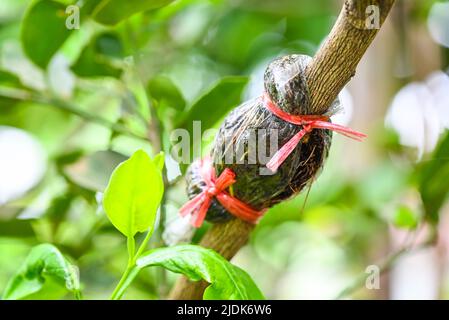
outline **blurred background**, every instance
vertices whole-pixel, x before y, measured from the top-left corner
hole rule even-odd
[[[191,130],[191,120],[201,120],[202,130],[218,127],[224,116],[239,103],[263,93],[262,75],[267,64],[272,58],[290,53],[314,54],[335,22],[343,1],[317,0],[200,0],[152,1],[158,5],[131,9],[119,6],[126,1],[113,0],[117,6],[99,6],[99,1],[0,0],[0,294],[33,245],[44,242],[53,243],[79,267],[83,292],[86,299],[107,299],[120,277],[127,260],[125,239],[109,223],[100,205],[102,192],[114,167],[140,147],[153,155],[163,149],[169,156],[173,143],[172,131],[176,128]],[[253,232],[250,243],[232,260],[250,274],[269,299],[408,299],[449,299],[449,206],[446,201],[449,188],[449,2],[433,0],[397,0],[389,18],[358,67],[356,75],[340,95],[343,111],[332,120],[368,134],[368,138],[361,144],[335,134],[329,158],[322,173],[312,185],[308,197],[304,194],[271,209]],[[170,244],[188,232],[176,219],[178,209],[186,200],[182,175],[185,168],[167,155],[166,192],[160,212],[159,227],[150,246]],[[150,268],[141,273],[126,295],[127,299],[163,299],[176,279],[175,275],[157,268]],[[207,153],[213,137],[203,139],[203,153]],[[210,225],[205,224],[192,238],[197,241]]]

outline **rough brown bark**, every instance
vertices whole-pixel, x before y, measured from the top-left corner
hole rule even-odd
[[[328,37],[307,68],[306,73],[312,107],[315,113],[325,113],[338,94],[355,73],[357,65],[379,30],[367,28],[366,21],[368,15],[367,6],[376,5],[380,14],[379,25],[384,22],[395,0],[346,0],[338,19]],[[226,223],[214,225],[206,234],[200,244],[205,247],[211,248],[230,260],[247,241],[253,226],[238,219],[234,219]],[[170,295],[170,299],[201,299],[207,283],[203,282],[192,282],[181,276]]]
[[[345,86],[354,75],[358,64],[369,46],[377,34],[379,29],[368,29],[366,25],[367,19],[371,12],[366,12],[369,5],[376,5],[379,9],[379,26],[383,24],[395,0],[347,0],[344,4],[341,12],[326,41],[316,54],[311,62],[308,66],[306,73],[312,107],[315,113],[325,113],[330,105],[344,86]]]

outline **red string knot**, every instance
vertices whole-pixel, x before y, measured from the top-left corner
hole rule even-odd
[[[309,123],[305,123],[304,125],[303,123],[303,130],[308,133],[309,133],[313,130],[313,126]]]
[[[337,124],[331,123],[329,116],[313,115],[292,115],[280,109],[271,99],[266,92],[262,97],[263,102],[266,108],[279,118],[289,123],[302,126],[302,129],[297,133],[283,146],[275,154],[266,165],[271,171],[275,172],[296,147],[304,136],[315,129],[319,129],[332,130],[348,137],[359,141],[367,136],[365,134]]]
[[[218,190],[215,186],[211,186],[205,190],[207,196],[211,198],[216,196],[220,191],[221,193],[221,190]]]
[[[188,201],[184,206],[180,208],[180,212],[181,216],[191,215],[191,222],[193,226],[197,227],[201,226],[207,214],[207,212],[214,197],[215,197],[222,206],[230,213],[236,217],[251,223],[256,223],[266,210],[258,210],[254,209],[240,200],[230,195],[226,190],[229,187],[236,182],[235,178],[235,174],[231,169],[226,168],[217,179],[214,166],[210,158],[207,157],[200,161],[199,171],[203,180],[206,184],[206,187],[197,195]]]

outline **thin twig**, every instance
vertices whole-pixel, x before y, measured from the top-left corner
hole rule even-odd
[[[411,246],[409,247],[404,247],[389,256],[386,260],[379,264],[379,270],[380,274],[382,274],[389,271],[394,264],[397,260],[405,255],[410,253],[414,253],[426,248],[434,244],[434,240],[429,240],[416,247]],[[336,298],[338,300],[343,299],[351,295],[363,287],[365,283],[368,275],[364,272],[358,276],[354,283],[340,292]]]
[[[44,105],[52,106],[70,113],[90,122],[98,124],[120,134],[147,141],[146,137],[135,133],[131,131],[126,127],[118,123],[112,122],[104,118],[77,108],[76,106],[66,101],[54,98],[48,98],[30,91],[7,87],[0,87],[0,96],[13,99],[38,103]]]

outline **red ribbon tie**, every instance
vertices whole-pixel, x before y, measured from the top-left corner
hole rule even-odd
[[[360,141],[367,136],[362,133],[340,125],[336,124],[330,122],[330,118],[327,116],[313,115],[292,115],[282,110],[272,101],[266,92],[263,96],[263,101],[266,108],[279,118],[285,121],[293,124],[302,126],[303,128],[297,133],[285,144],[279,149],[266,165],[267,168],[274,172],[278,169],[295,148],[304,136],[315,129],[324,129],[331,130],[358,141]]]
[[[206,157],[200,161],[200,173],[206,185],[202,192],[197,195],[180,208],[180,215],[184,217],[190,213],[192,217],[191,222],[193,226],[197,228],[201,226],[205,218],[214,196],[226,210],[235,216],[245,221],[252,223],[256,223],[266,210],[256,210],[238,199],[232,196],[227,192],[225,190],[237,181],[235,179],[235,174],[231,169],[226,168],[217,179],[214,166],[210,158]]]

